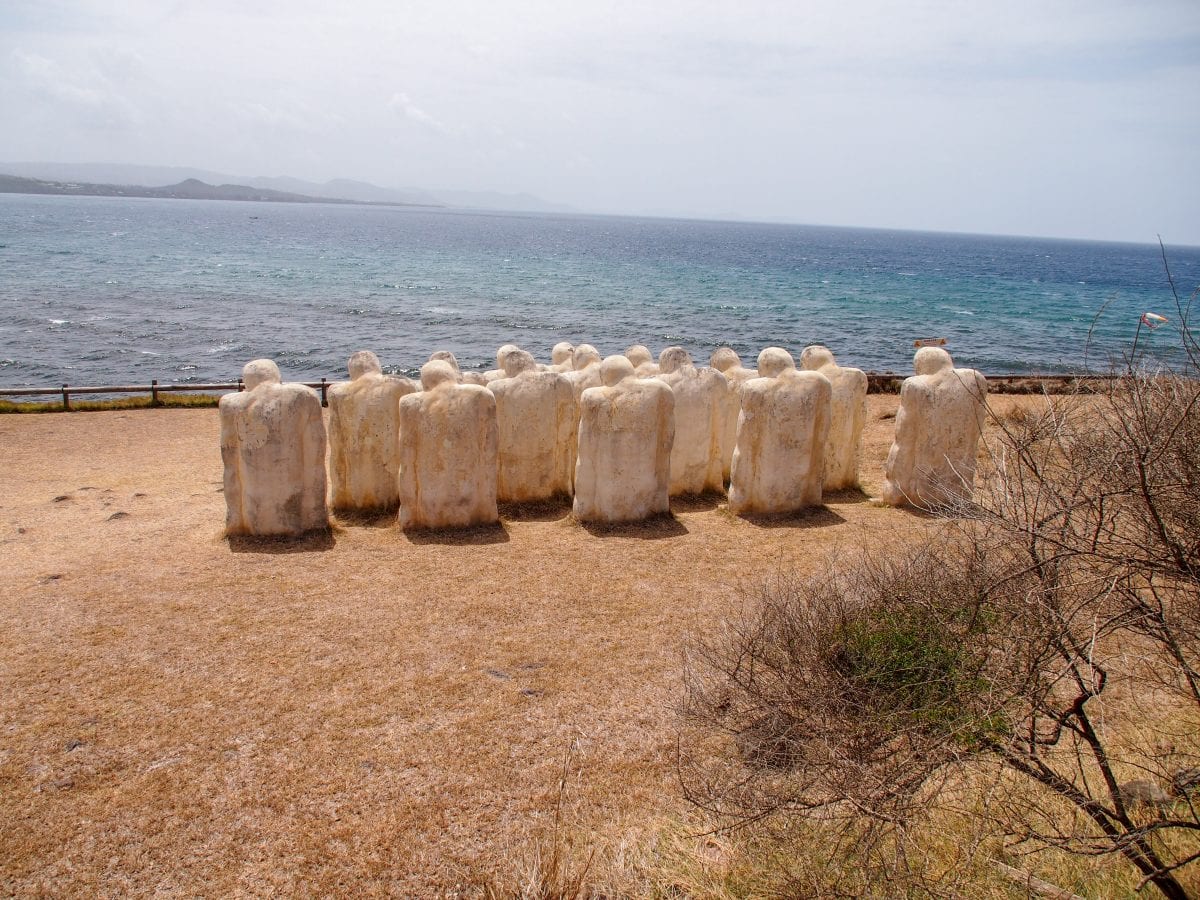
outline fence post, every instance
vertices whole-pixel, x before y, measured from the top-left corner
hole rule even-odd
[[[63,407],[64,411],[71,411],[68,388],[68,384],[64,383],[62,386],[62,390],[61,394]]]
[[[326,378],[322,377],[320,386],[322,407],[328,407],[327,392],[327,387]]]
[[[237,381],[237,388],[239,393],[244,391],[244,384],[243,380],[240,376]]]
[[[151,386],[151,405],[156,407],[160,405],[159,400],[157,387],[158,383],[157,379],[152,379]]]

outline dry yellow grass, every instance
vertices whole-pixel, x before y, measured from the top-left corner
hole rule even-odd
[[[913,513],[873,507],[858,495],[836,498],[824,509],[786,522],[756,523],[731,517],[713,501],[680,505],[672,521],[609,531],[584,529],[561,510],[458,536],[406,536],[389,523],[340,526],[329,541],[296,546],[230,544],[220,536],[224,515],[216,410],[142,410],[0,418],[7,476],[0,497],[0,684],[0,894],[57,896],[338,894],[473,895],[487,882],[508,880],[524,851],[549,835],[564,753],[573,745],[569,794],[573,830],[607,851],[592,864],[598,880],[618,880],[638,848],[654,843],[654,823],[683,814],[672,763],[679,649],[688,634],[728,610],[741,585],[780,565],[804,569],[842,545],[896,541],[932,524]],[[897,397],[871,396],[864,450],[864,488],[877,493]],[[1002,396],[999,410],[1037,400]]]

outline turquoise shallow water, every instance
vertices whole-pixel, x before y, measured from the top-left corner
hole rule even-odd
[[[373,348],[391,371],[412,372],[436,349],[451,349],[465,367],[490,368],[496,347],[511,341],[546,359],[555,341],[589,341],[607,355],[642,342],[654,351],[678,343],[702,361],[722,343],[735,347],[749,364],[762,346],[781,345],[796,353],[809,343],[827,343],[843,363],[871,370],[908,372],[915,337],[946,337],[957,362],[991,373],[1066,372],[1105,367],[1110,357],[1128,347],[1142,311],[1154,311],[1178,320],[1158,246],[756,224],[363,207],[0,195],[0,385],[231,380],[252,357],[274,357],[288,379],[344,378],[345,359],[356,349]],[[1168,247],[1170,265],[1184,301],[1200,283],[1200,249]],[[1169,355],[1169,327],[1149,337],[1150,354]]]

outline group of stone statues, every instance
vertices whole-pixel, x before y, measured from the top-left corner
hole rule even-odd
[[[559,343],[547,365],[513,344],[499,348],[496,369],[481,373],[461,371],[452,352],[438,351],[420,369],[420,383],[384,374],[375,353],[360,350],[349,359],[349,381],[329,386],[327,432],[317,392],[298,384],[284,384],[272,360],[256,360],[244,367],[244,391],[221,398],[220,413],[228,535],[297,535],[328,526],[327,502],[336,512],[374,512],[396,509],[404,529],[464,527],[498,522],[498,502],[526,503],[571,496],[575,518],[585,522],[633,522],[668,512],[671,496],[727,490],[729,511],[738,515],[780,515],[821,504],[824,492],[856,486],[868,379],[859,369],[838,366],[830,350],[817,344],[803,350],[798,368],[790,352],[773,346],[759,353],[756,370],[745,368],[732,348],[714,351],[709,366],[696,366],[684,348],[670,346],[655,359],[643,345],[604,359],[592,345]],[[939,506],[970,495],[987,383],[974,369],[956,369],[944,349],[922,348],[914,360],[915,375],[904,382],[882,499],[890,505]]]

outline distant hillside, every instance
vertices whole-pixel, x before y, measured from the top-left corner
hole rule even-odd
[[[409,187],[389,188],[357,180],[339,179],[318,183],[287,177],[270,177],[234,175],[187,167],[145,166],[122,164],[79,164],[0,161],[0,171],[24,178],[55,182],[132,186],[155,188],[193,180],[212,185],[242,185],[252,188],[295,194],[323,200],[347,200],[368,203],[443,206],[504,211],[557,212],[569,213],[578,211],[569,206],[548,202],[528,193],[475,192],[446,189],[425,190]]]
[[[297,193],[233,184],[212,185],[193,178],[185,179],[177,184],[157,187],[64,181],[53,181],[0,174],[0,193],[10,193],[175,199],[200,199],[257,202],[310,203],[327,203],[361,205],[416,205],[392,201],[368,201],[331,197],[315,197]]]

